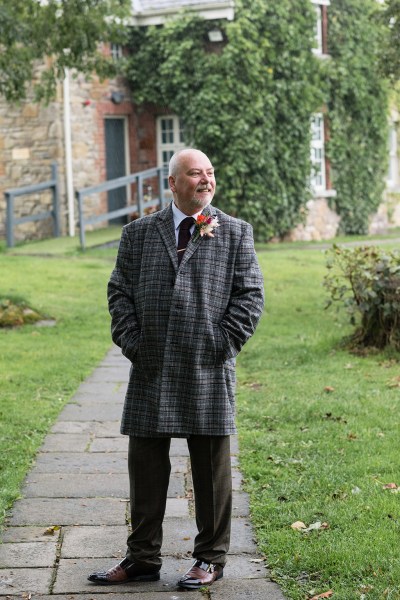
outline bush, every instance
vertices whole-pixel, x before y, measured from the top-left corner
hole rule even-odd
[[[332,249],[327,252],[328,257],[327,266],[329,272],[324,279],[324,284],[331,296],[327,303],[327,307],[337,301],[342,303],[356,329],[349,341],[351,346],[383,348],[390,347],[396,350],[400,350],[400,252],[396,251],[389,252],[372,246],[368,247],[345,248],[334,245]]]

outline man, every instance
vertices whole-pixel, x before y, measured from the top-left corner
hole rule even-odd
[[[187,438],[191,462],[198,533],[194,543],[194,565],[178,582],[180,588],[197,589],[222,577],[229,545],[232,495],[229,436],[235,433],[234,413],[235,358],[242,346],[253,333],[263,310],[263,281],[255,254],[251,226],[210,206],[216,187],[213,165],[205,154],[196,149],[185,149],[175,154],[170,161],[169,182],[174,202],[165,209],[124,226],[116,264],[108,287],[109,307],[112,318],[112,338],[132,364],[120,431],[129,436],[128,466],[130,479],[131,516],[132,532],[128,539],[126,557],[109,571],[92,573],[88,580],[99,584],[110,585],[124,582],[158,580],[161,565],[162,523],[164,517],[170,471],[169,450],[171,437]]]

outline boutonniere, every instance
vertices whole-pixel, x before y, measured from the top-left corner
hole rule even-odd
[[[207,216],[200,214],[195,221],[195,225],[196,229],[193,238],[194,242],[199,236],[201,237],[206,236],[210,237],[214,237],[213,230],[221,225],[218,223],[218,217]]]

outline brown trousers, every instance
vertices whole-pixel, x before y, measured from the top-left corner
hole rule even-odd
[[[190,436],[187,440],[190,455],[195,501],[195,510],[198,533],[194,542],[193,557],[225,566],[230,539],[232,500],[232,486],[229,436]],[[128,464],[130,484],[131,520],[132,532],[128,538],[127,558],[139,564],[161,567],[162,525],[165,512],[169,480],[171,468],[169,456],[171,438],[147,438],[130,436],[129,443]]]

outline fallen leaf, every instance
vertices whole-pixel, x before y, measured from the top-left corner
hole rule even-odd
[[[60,526],[56,525],[55,526],[51,526],[46,529],[43,533],[43,535],[54,535],[55,532],[60,530]]]
[[[295,521],[291,526],[292,529],[297,530],[301,530],[306,529],[307,526],[301,521]]]
[[[398,487],[396,483],[390,483],[383,485],[383,489],[397,489]]]
[[[330,598],[333,594],[334,593],[333,590],[329,590],[329,591],[317,595],[312,597],[310,600],[317,600],[325,598]]]
[[[324,529],[328,529],[329,527],[328,523],[324,522],[322,523],[319,521],[316,522],[310,525],[305,529],[302,531],[306,532],[314,530]]]
[[[264,562],[264,559],[260,559],[262,558],[258,559],[249,559],[249,562],[254,563],[260,563]]]
[[[25,600],[31,600],[32,596],[32,594],[27,592],[23,592],[21,597]]]
[[[325,386],[324,389],[325,392],[330,393],[334,391],[335,389],[334,387],[330,386]]]
[[[184,537],[183,536],[183,540],[185,540],[186,541],[192,539],[188,536]]]
[[[349,441],[357,439],[357,435],[355,433],[351,432],[349,434],[348,432],[347,438]]]
[[[254,383],[249,384],[249,387],[254,390],[258,391],[259,390],[263,388],[262,384],[254,382]]]

